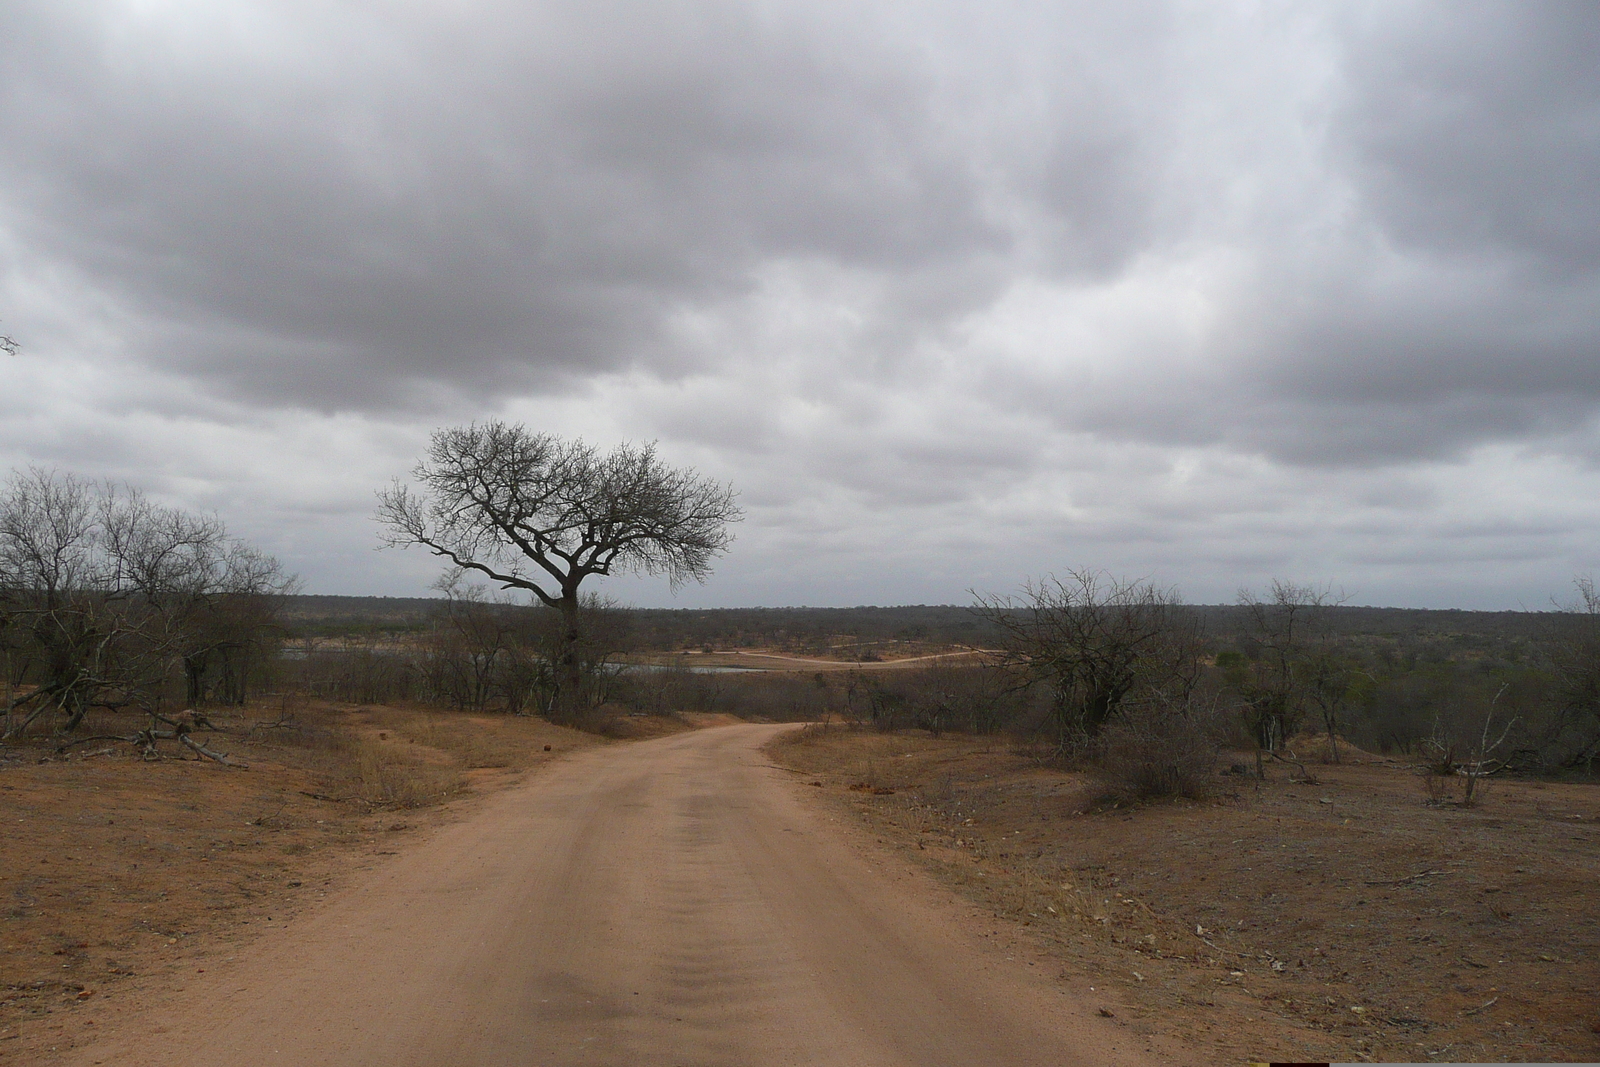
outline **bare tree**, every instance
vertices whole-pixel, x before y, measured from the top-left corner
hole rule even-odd
[[[1509,682],[1500,688],[1485,714],[1482,728],[1477,737],[1471,741],[1468,751],[1468,758],[1462,769],[1465,780],[1463,796],[1463,802],[1470,806],[1478,800],[1478,781],[1505,768],[1506,762],[1496,756],[1505,745],[1517,723],[1514,717],[1505,722],[1498,735],[1494,736],[1495,718],[1495,706],[1509,687]]]
[[[1315,711],[1326,733],[1328,745],[1328,760],[1336,764],[1340,762],[1338,739],[1345,722],[1345,712],[1357,689],[1358,680],[1370,678],[1324,624],[1325,619],[1315,619],[1300,662],[1300,681],[1304,689],[1307,707]]]
[[[226,539],[210,573],[211,581],[169,599],[165,608],[177,618],[184,636],[183,662],[187,702],[192,706],[212,701],[240,705],[246,702],[253,677],[257,679],[277,649],[281,631],[277,620],[282,598],[298,589],[298,580],[284,572],[277,559],[231,538]]]
[[[484,710],[494,694],[499,673],[514,653],[518,623],[516,606],[491,600],[484,586],[466,582],[462,570],[452,568],[433,587],[444,593],[447,601],[442,613],[445,626],[436,631],[429,647],[429,663],[432,688],[462,709]]]
[[[232,537],[219,519],[155,505],[137,491],[108,488],[101,503],[101,537],[108,567],[107,584],[112,595],[133,595],[168,619],[179,636],[187,703],[192,707],[214,699],[237,704],[245,701],[252,661],[259,658],[261,641],[273,629],[278,597],[292,591],[296,584],[276,559]]]
[[[1481,728],[1477,726],[1476,717],[1470,708],[1460,705],[1452,707],[1447,716],[1435,715],[1432,734],[1421,746],[1428,762],[1426,783],[1433,800],[1439,802],[1445,799],[1445,779],[1459,775],[1463,780],[1462,805],[1472,806],[1481,799],[1479,782],[1510,767],[1507,759],[1499,755],[1519,721],[1515,716],[1502,723],[1496,723],[1496,707],[1511,686],[1504,682],[1484,709]]]
[[[1055,717],[1063,741],[1095,737],[1130,696],[1159,691],[1170,701],[1181,703],[1198,679],[1198,618],[1185,610],[1177,593],[1145,581],[1115,580],[1094,571],[1068,571],[1065,581],[1054,577],[1026,584],[1020,597],[981,596],[974,610],[999,631],[1006,661],[1033,680],[1051,687]]]
[[[713,561],[732,543],[728,526],[742,517],[732,490],[689,469],[668,467],[657,457],[654,445],[623,445],[605,454],[580,441],[530,431],[522,425],[495,421],[435,432],[425,457],[412,472],[420,490],[398,482],[379,494],[378,521],[386,527],[385,542],[391,546],[421,545],[455,567],[480,573],[506,589],[523,590],[562,613],[563,631],[555,664],[558,714],[571,720],[582,705],[580,589],[586,578],[628,572],[666,575],[674,588],[687,581],[705,581]]]
[[[1319,587],[1275,579],[1265,600],[1244,589],[1239,594],[1239,604],[1246,609],[1250,636],[1257,652],[1230,680],[1239,691],[1257,747],[1258,774],[1264,753],[1276,753],[1298,729],[1309,707],[1317,706],[1331,734],[1336,731],[1349,679],[1325,633],[1327,610],[1342,601],[1329,587]]]
[[[219,521],[153,505],[135,491],[36,468],[14,474],[0,493],[0,631],[6,635],[7,671],[6,734],[16,734],[53,709],[62,712],[61,731],[75,730],[90,707],[139,707],[154,713],[167,682],[178,668],[190,673],[194,657],[260,633],[264,622],[260,597],[286,591],[293,584],[274,560],[229,537]],[[216,615],[228,606],[232,637],[219,638]]]

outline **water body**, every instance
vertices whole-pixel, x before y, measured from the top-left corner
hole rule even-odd
[[[721,674],[762,673],[765,668],[733,666],[678,665],[662,664],[622,664],[617,666],[619,673],[650,673],[676,671],[683,671],[694,674]]]

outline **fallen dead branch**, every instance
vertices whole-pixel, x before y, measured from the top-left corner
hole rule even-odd
[[[177,739],[187,747],[199,754],[229,767],[239,769],[248,769],[248,765],[230,759],[228,754],[216,752],[193,738],[186,730],[178,734]]]
[[[346,797],[339,797],[321,793],[305,791],[299,791],[299,794],[304,796],[321,801],[338,803],[347,802],[358,802],[367,803],[360,798],[352,796]]]
[[[293,714],[285,714],[272,721],[258,720],[253,723],[251,729],[290,729],[297,730],[301,729],[301,724]]]
[[[100,741],[110,741],[134,745],[140,748],[145,759],[152,760],[163,758],[156,744],[162,740],[175,740],[199,755],[234,769],[248,769],[248,764],[233,760],[228,753],[219,752],[194,738],[191,732],[196,724],[216,732],[216,727],[203,715],[196,713],[192,715],[193,722],[174,720],[151,710],[150,714],[151,724],[146,728],[129,735],[97,735],[59,742],[56,748],[58,755],[78,745]]]
[[[1291,750],[1288,759],[1274,750],[1268,753],[1274,760],[1295,766],[1299,771],[1300,779],[1303,783],[1312,785],[1319,784],[1318,779],[1307,770],[1305,764]]]
[[[1403,878],[1392,880],[1369,880],[1363,883],[1368,886],[1396,886],[1414,883],[1423,879],[1444,874],[1445,872],[1438,870],[1429,870]]]

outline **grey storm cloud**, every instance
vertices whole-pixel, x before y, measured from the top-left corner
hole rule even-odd
[[[822,257],[874,269],[913,270],[1004,241],[981,217],[967,164],[934,136],[917,72],[871,46],[825,56],[821,42],[759,26],[742,8],[575,5],[530,14],[520,5],[361,18],[315,5],[245,8],[244,27],[218,13],[193,15],[201,40],[175,39],[126,8],[49,5],[14,10],[4,28],[17,60],[5,84],[8,197],[25,244],[65,260],[120,296],[155,326],[163,350],[150,357],[263,402],[364,407],[406,402],[408,385],[532,388],[650,357],[655,324],[674,306],[740,292],[754,263],[766,256]]]
[[[1432,4],[1413,9],[1390,25],[1352,34],[1345,51],[1352,89],[1338,122],[1375,215],[1396,240],[1449,254],[1500,255],[1536,277],[1592,281],[1600,253],[1600,203],[1593,193],[1600,163],[1600,85],[1593,57],[1600,48],[1600,9],[1581,0],[1534,3]]]
[[[1341,530],[1377,545],[1406,525],[1390,513],[1435,509],[1439,538],[1467,538],[1455,503],[1471,493],[1403,470],[1464,463],[1486,448],[1594,462],[1600,454],[1600,8],[1587,2],[1250,4],[1094,3],[347,3],[265,0],[183,5],[17,0],[0,8],[0,323],[34,353],[72,350],[81,369],[49,407],[0,400],[10,440],[50,439],[57,460],[119,452],[118,440],[190,440],[201,422],[275,441],[299,420],[321,447],[412,449],[426,426],[492,411],[554,418],[602,435],[662,438],[708,468],[746,482],[756,528],[850,555],[849,523],[886,524],[970,559],[976,523],[1021,521],[1039,555],[1069,526],[1097,544],[1206,544],[1212,561],[1278,559],[1269,541],[1344,501],[1367,517]],[[163,457],[173,485],[201,485],[215,500],[232,453],[200,471]],[[89,409],[133,421],[78,432]],[[308,512],[337,513],[332,478]]]
[[[885,336],[939,324],[982,303],[1019,268],[1109,271],[1138,251],[1150,223],[1149,154],[1127,86],[1140,63],[1102,72],[1036,54],[1016,75],[973,64],[1006,60],[989,53],[947,55],[896,37],[892,20],[725,5],[495,5],[393,14],[314,5],[229,5],[167,21],[125,6],[44,4],[14,6],[4,28],[15,58],[5,83],[5,166],[13,226],[26,248],[67,263],[122,299],[154,331],[151,358],[259,401],[362,407],[418,401],[407,386],[536,388],[639,360],[673,363],[656,345],[659,320],[681,305],[738,299],[762,262],[813,259],[879,275],[902,291]],[[961,46],[962,19],[945,16],[943,47]]]

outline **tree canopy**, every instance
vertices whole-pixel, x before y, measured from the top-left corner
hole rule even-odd
[[[629,572],[665,576],[674,587],[709,576],[712,561],[731,545],[729,525],[742,517],[733,490],[688,468],[671,467],[658,458],[654,444],[621,445],[606,454],[585,443],[499,421],[437,430],[423,459],[412,471],[417,487],[398,482],[379,494],[378,516],[389,546],[420,545],[460,569],[479,573],[505,588],[522,590],[565,613],[569,627],[558,667],[566,702],[576,688],[579,593],[585,579]]]

